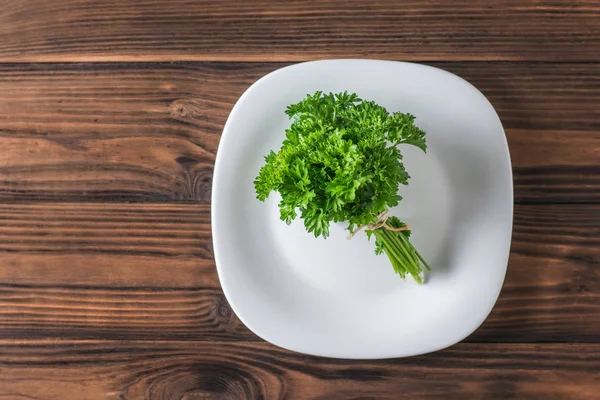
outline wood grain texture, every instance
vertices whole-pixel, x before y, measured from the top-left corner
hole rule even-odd
[[[548,344],[543,346],[527,344],[461,344],[434,354],[397,360],[361,361],[323,359],[289,352],[265,343],[130,341],[46,341],[0,341],[0,398],[54,400],[69,398],[86,399],[319,399],[325,400],[348,399],[462,399],[484,400],[507,399],[533,400],[546,399],[596,400],[600,387],[600,344]]]
[[[249,85],[265,74],[278,68],[284,64],[181,63],[177,64],[74,64],[0,65],[0,176],[0,200],[99,200],[120,201],[209,200],[212,181],[212,168],[222,128],[233,104]],[[600,70],[596,64],[439,63],[435,65],[456,73],[472,82],[486,94],[498,111],[506,129],[515,173],[515,198],[517,202],[544,203],[596,203],[600,201],[600,157]]]
[[[0,400],[117,399],[317,399],[598,400],[600,391],[600,7],[596,0],[425,0],[260,0],[247,2],[239,0],[0,0],[0,396]],[[514,233],[507,275],[498,303],[481,327],[462,343],[434,354],[397,360],[359,361],[325,359],[292,353],[263,342],[239,321],[222,293],[213,260],[209,204],[214,161],[224,123],[237,98],[260,77],[292,62],[328,58],[370,58],[427,62],[466,78],[488,96],[503,122],[511,152],[515,187]]]
[[[0,205],[0,338],[27,339],[31,338],[205,340],[258,340],[234,315],[221,291],[211,252],[209,205],[203,204],[13,203]],[[498,303],[487,320],[468,342],[537,342],[572,341],[594,342],[600,340],[600,258],[597,249],[600,244],[600,205],[518,205],[515,210],[515,224],[511,258],[505,284]]]
[[[51,3],[41,0],[14,0],[3,2],[0,12],[0,62],[130,61],[300,61],[320,58],[361,57],[410,60],[497,60],[598,61],[600,57],[600,8],[595,0],[503,0],[474,2],[470,1],[419,0],[366,2],[357,0],[285,1],[260,0],[251,2],[236,0],[213,1],[163,0],[134,0],[125,2],[114,0],[58,0]]]

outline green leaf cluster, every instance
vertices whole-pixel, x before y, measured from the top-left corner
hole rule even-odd
[[[279,206],[281,219],[289,224],[299,216],[303,221],[307,231],[317,236],[328,237],[331,222],[348,222],[351,231],[360,226],[376,222],[377,216],[388,208],[396,206],[401,199],[397,192],[399,185],[407,185],[409,177],[402,162],[402,155],[397,145],[410,144],[426,151],[425,132],[415,125],[415,118],[412,114],[396,112],[390,113],[383,107],[374,102],[360,99],[357,95],[345,92],[324,94],[319,91],[288,107],[285,113],[294,121],[286,133],[286,138],[278,152],[271,151],[265,158],[265,163],[254,182],[258,200],[264,201],[273,190],[282,194]],[[377,251],[382,252],[384,248],[382,244],[376,242]]]

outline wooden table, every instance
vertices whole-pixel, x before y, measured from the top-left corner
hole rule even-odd
[[[54,0],[2,0],[0,12],[0,400],[9,399],[405,399],[600,399],[600,57],[600,2],[591,0],[405,1],[322,1]],[[482,90],[496,108],[504,124],[511,149],[515,184],[514,236],[506,281],[497,305],[485,323],[464,342],[434,354],[403,359],[363,362],[316,358],[281,350],[255,337],[233,314],[220,288],[212,255],[209,213],[212,169],[222,127],[233,104],[248,86],[264,74],[297,61],[342,57],[375,58],[424,62],[461,75]]]

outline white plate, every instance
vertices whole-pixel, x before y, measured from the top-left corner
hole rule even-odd
[[[411,63],[369,60],[329,60],[298,64],[280,69],[260,79],[245,92],[234,107],[225,126],[216,160],[212,198],[212,219],[215,260],[222,287],[231,306],[242,322],[260,337],[283,348],[315,355],[345,358],[383,358],[409,356],[439,350],[463,340],[484,321],[498,297],[506,271],[512,227],[512,172],[507,143],[502,126],[493,107],[479,91],[461,78],[439,69]],[[363,232],[349,242],[346,238],[345,225],[333,226],[331,236],[327,240],[307,234],[300,220],[289,226],[278,219],[277,196],[273,195],[264,204],[256,200],[253,182],[269,150],[278,150],[291,120],[283,113],[287,106],[318,90],[325,92],[355,91],[361,98],[375,101],[391,111],[410,112],[417,117],[416,123],[427,132],[428,154],[411,147],[403,148],[405,166],[412,177],[408,186],[399,189],[404,198],[392,212],[412,226],[413,243],[432,267],[425,284],[419,285],[409,278],[405,282],[395,275],[387,257],[374,255],[374,245]]]

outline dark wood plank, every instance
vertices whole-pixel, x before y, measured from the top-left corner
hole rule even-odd
[[[211,252],[209,205],[203,204],[13,203],[0,205],[0,338],[153,339],[206,340],[258,340],[255,336],[239,322],[222,295]],[[600,205],[516,205],[512,252],[505,284],[499,300],[491,315],[477,332],[467,340],[471,342],[509,342],[600,341],[600,311]]]
[[[518,0],[499,0],[487,2],[429,0],[424,2],[416,0],[367,2],[356,0],[301,1],[263,0],[248,2],[237,0],[212,1],[162,0],[133,0],[124,2],[115,0],[58,0],[51,3],[41,0],[12,0],[4,4],[0,17],[0,62],[132,61],[300,61],[310,59],[364,57],[406,60],[495,60],[598,61],[600,57],[600,10],[595,0],[534,0],[525,2]]]
[[[176,256],[179,260],[183,257],[193,257],[208,261],[212,259],[212,242],[210,228],[210,211],[208,203],[174,204],[150,204],[144,205],[88,203],[13,203],[0,205],[0,249],[9,252],[55,252],[62,254],[73,252],[109,255]]]
[[[177,64],[72,64],[0,65],[0,176],[0,200],[107,200],[112,201],[209,200],[212,169],[222,127],[233,104],[253,81],[284,64],[181,63]],[[517,202],[600,202],[600,182],[600,75],[598,66],[585,64],[445,63],[436,65],[461,75],[479,87],[490,99],[498,111],[507,131],[515,175],[515,197]]]
[[[164,285],[144,288],[134,287],[116,287],[97,285],[86,287],[68,284],[59,286],[35,285],[0,285],[0,303],[4,306],[0,314],[0,338],[42,338],[107,339],[126,340],[131,339],[196,340],[207,341],[216,339],[230,341],[248,340],[253,341],[260,340],[243,325],[231,310],[220,288],[202,286],[184,289]],[[194,274],[187,272],[176,272],[183,276],[178,283]]]
[[[71,341],[51,340],[22,342],[2,340],[0,344],[0,397],[14,399],[40,399],[49,400],[70,398],[87,399],[319,399],[435,399],[541,399],[596,400],[600,389],[600,344],[548,344],[542,345],[520,344],[461,344],[433,354],[397,360],[359,361],[326,359],[292,353],[265,343],[130,341]]]
[[[207,203],[185,204],[15,203],[0,205],[0,337],[112,338],[119,339],[133,338],[226,339],[256,338],[233,314],[220,288],[213,260],[210,226],[210,209]]]

